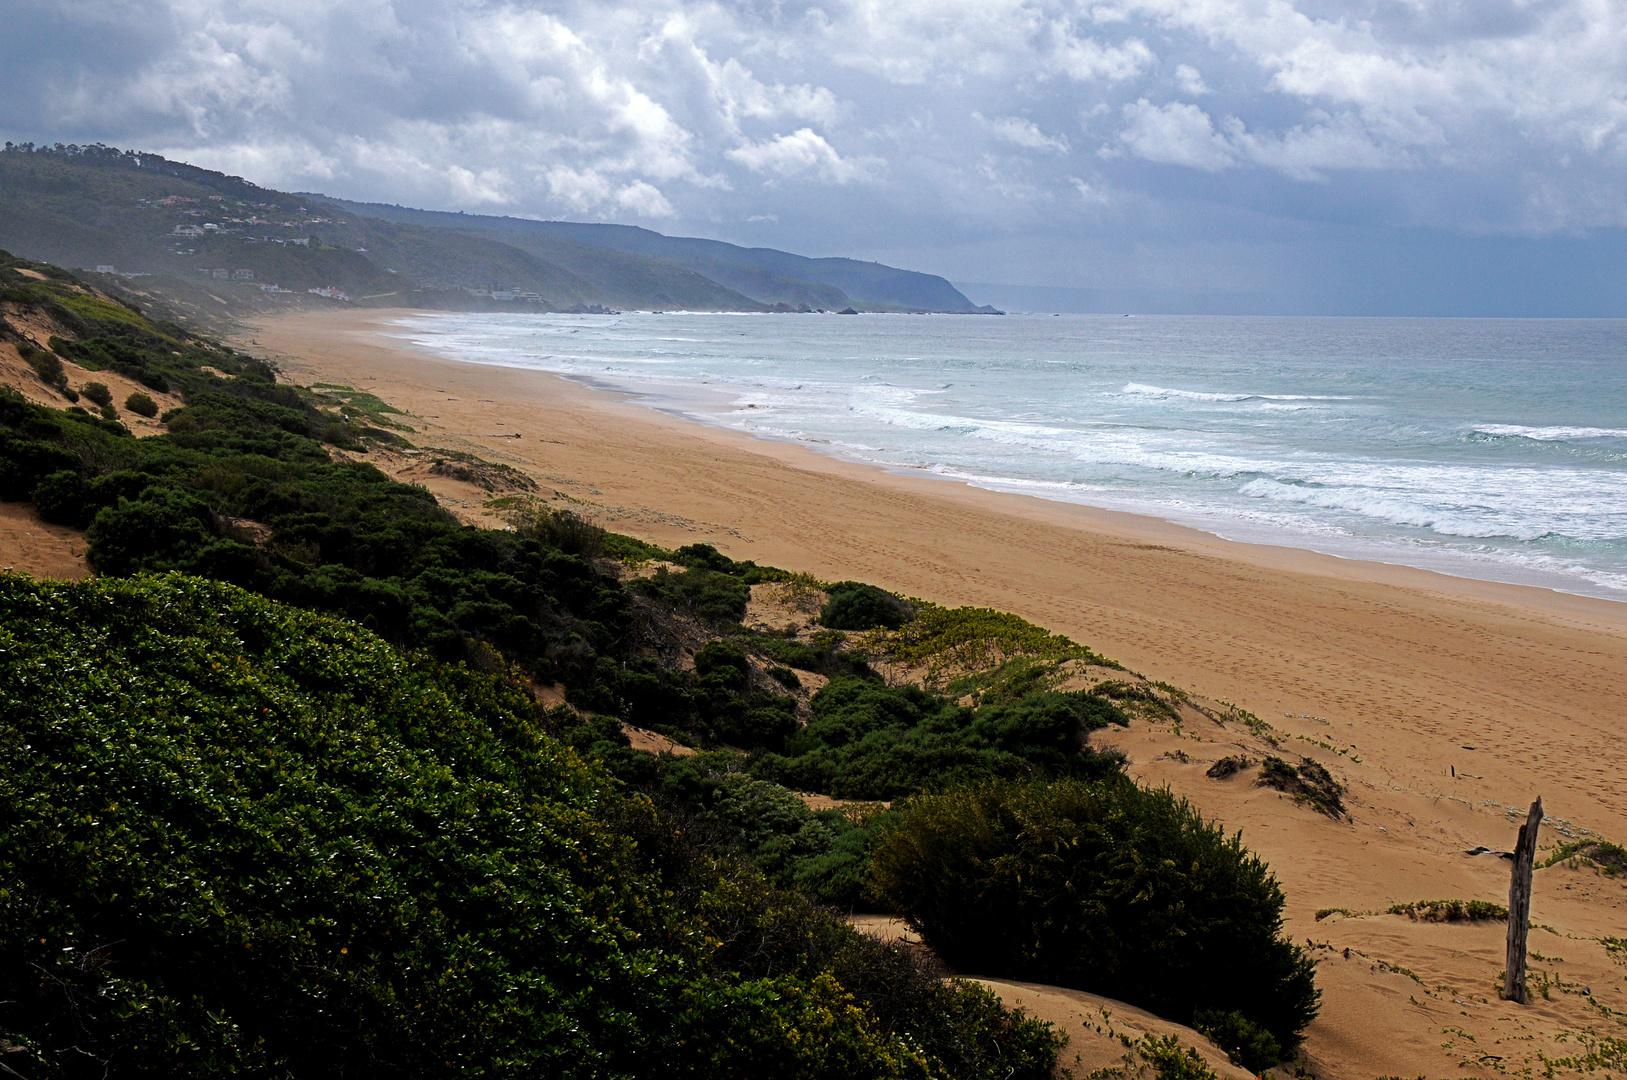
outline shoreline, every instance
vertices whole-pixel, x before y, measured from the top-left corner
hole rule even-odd
[[[1437,696],[1442,679],[1462,688],[1456,723],[1508,711],[1528,692],[1486,672],[1494,657],[1510,671],[1594,656],[1560,684],[1544,677],[1567,718],[1584,715],[1603,725],[1610,697],[1627,696],[1627,605],[1615,601],[1277,546],[1238,542],[1148,516],[992,491],[936,476],[900,475],[791,443],[702,424],[548,372],[444,359],[399,339],[387,322],[403,312],[388,310],[290,316],[258,324],[244,339],[279,354],[292,372],[372,390],[410,414],[423,439],[530,470],[602,524],[670,547],[705,540],[729,554],[837,580],[852,577],[948,605],[970,604],[1008,610],[1075,638],[1141,672],[1258,712],[1324,715],[1318,701],[1349,697],[1350,683],[1380,673],[1371,695],[1395,715],[1413,714],[1420,695]],[[1448,666],[1428,667],[1420,658],[1440,653],[1443,618],[1456,642]],[[1326,678],[1306,679],[1292,656],[1331,666]],[[1627,836],[1626,782],[1611,816]],[[1500,641],[1481,661],[1467,641]],[[1261,687],[1281,688],[1262,701]]]
[[[1347,566],[1353,579],[1425,589],[1449,588],[1440,580],[1466,583],[1469,594],[1502,602],[1541,602],[1509,590],[1531,590],[1557,599],[1567,597],[1618,605],[1623,624],[1627,626],[1627,595],[1619,598],[1531,583],[1476,576],[1412,563],[1321,550],[1293,542],[1289,532],[1282,542],[1231,537],[1204,526],[1174,520],[1155,514],[1008,490],[971,478],[859,459],[809,440],[749,431],[723,424],[660,394],[619,386],[584,375],[563,374],[526,366],[453,359],[407,340],[407,333],[388,325],[386,320],[409,315],[432,315],[440,312],[413,309],[343,312],[370,325],[367,331],[395,341],[398,348],[458,368],[488,368],[567,384],[587,395],[589,407],[625,406],[759,448],[778,447],[852,469],[877,473],[905,483],[935,485],[964,494],[975,493],[1078,512],[1085,527],[1182,542],[1228,558],[1243,559],[1263,566],[1345,576],[1334,566]],[[791,462],[799,467],[814,468],[810,462]],[[1015,513],[1016,505],[1001,508]]]
[[[1327,1003],[1306,1044],[1321,1077],[1492,1073],[1442,1057],[1441,1031],[1458,1025],[1490,1043],[1518,1024],[1549,1039],[1587,1019],[1559,1001],[1528,1013],[1484,995],[1501,965],[1502,926],[1448,927],[1381,915],[1392,905],[1448,896],[1502,902],[1509,886],[1505,862],[1467,850],[1506,850],[1530,800],[1540,793],[1550,815],[1541,834],[1544,849],[1573,836],[1627,840],[1627,788],[1618,704],[1627,697],[1627,605],[1613,601],[1224,539],[1158,519],[896,474],[786,443],[701,424],[545,372],[444,360],[392,336],[394,310],[293,316],[259,323],[238,341],[279,362],[296,382],[334,382],[373,392],[406,413],[417,446],[465,451],[528,473],[551,503],[665,547],[708,541],[729,555],[833,580],[855,579],[942,604],[997,608],[1073,638],[1151,679],[1248,710],[1269,724],[1270,753],[1319,761],[1345,785],[1349,820],[1318,816],[1267,788],[1206,778],[1206,766],[1226,754],[1261,753],[1249,731],[1212,725],[1138,724],[1102,734],[1126,753],[1136,781],[1170,788],[1234,832],[1273,869],[1287,894],[1287,933],[1332,944],[1317,975]],[[1584,869],[1541,872],[1533,917],[1567,936],[1565,978],[1589,980],[1611,1008],[1625,1009],[1618,967],[1597,940],[1627,919],[1627,890]],[[465,522],[501,525],[482,508],[489,492],[433,474],[427,456],[369,456],[389,473],[426,486]],[[1461,986],[1469,1001],[1428,996],[1440,985]],[[1320,921],[1328,908],[1354,913]]]
[[[1476,544],[1470,537],[1413,537],[1318,527],[1315,522],[1252,520],[1248,515],[1198,503],[1167,504],[1146,493],[1117,492],[1053,479],[1027,477],[1019,470],[1010,474],[889,460],[885,453],[794,430],[778,431],[752,420],[735,399],[747,391],[727,381],[664,381],[659,374],[606,377],[592,370],[554,370],[512,357],[505,349],[495,355],[461,356],[436,346],[455,343],[457,335],[441,343],[432,319],[447,313],[400,310],[379,313],[381,321],[400,321],[399,327],[379,326],[379,332],[396,337],[404,347],[459,364],[522,371],[557,378],[676,419],[761,442],[798,446],[843,462],[896,476],[945,481],[987,492],[1144,518],[1195,531],[1225,543],[1308,552],[1338,560],[1414,569],[1452,578],[1526,587],[1627,604],[1627,578],[1607,568],[1572,565],[1559,555],[1516,551]]]
[[[292,345],[309,352],[312,333],[287,331],[291,324],[320,326],[324,334],[358,335],[381,353],[405,353],[451,373],[491,372],[506,380],[535,380],[539,390],[564,405],[578,406],[657,427],[681,429],[692,437],[759,454],[798,470],[876,483],[883,478],[909,491],[975,504],[979,508],[1127,538],[1175,543],[1189,550],[1270,569],[1420,590],[1460,598],[1529,607],[1627,629],[1627,601],[1537,585],[1455,574],[1431,568],[1319,551],[1291,544],[1229,538],[1218,533],[1148,514],[995,489],[964,478],[856,460],[805,441],[742,431],[653,403],[656,396],[533,368],[453,360],[408,342],[388,320],[405,315],[437,314],[413,309],[379,309],[328,313],[300,313],[252,323],[243,341],[279,352]],[[488,441],[502,436],[470,432],[449,432],[452,438]],[[389,386],[372,386],[389,402]]]

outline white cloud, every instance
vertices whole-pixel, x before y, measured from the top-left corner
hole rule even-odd
[[[1069,181],[1079,194],[1080,198],[1087,206],[1105,206],[1111,201],[1109,194],[1105,188],[1099,184],[1094,184],[1077,177],[1068,177]]]
[[[1178,64],[1175,70],[1175,81],[1178,87],[1185,93],[1192,96],[1201,96],[1212,92],[1197,69],[1187,64]]]
[[[642,217],[651,218],[668,218],[676,216],[676,212],[660,190],[645,181],[635,181],[620,190],[616,197],[617,205]]]
[[[1018,117],[1003,117],[985,121],[980,113],[974,112],[973,117],[984,124],[994,135],[1007,142],[1026,149],[1067,153],[1070,147],[1065,135],[1049,136],[1031,121]]]
[[[764,173],[783,178],[810,176],[825,182],[843,185],[858,180],[871,180],[885,163],[873,158],[843,159],[823,137],[809,128],[802,128],[789,135],[783,135],[758,143],[749,142],[727,152],[726,156],[756,173]]]
[[[1078,38],[1070,27],[1058,24],[1055,28],[1056,44],[1045,60],[1048,69],[1080,82],[1101,80],[1116,82],[1132,79],[1156,63],[1156,56],[1141,40],[1132,38],[1121,45],[1110,45],[1093,38]]]
[[[565,166],[557,166],[546,173],[546,181],[549,192],[556,200],[572,210],[582,212],[590,210],[603,202],[611,196],[613,188],[610,182],[596,171],[590,170],[579,171]]]
[[[1383,226],[1425,223],[1473,232],[1529,233],[1627,225],[1627,21],[1608,0],[1426,0],[1341,6],[1322,0],[587,0],[527,6],[512,0],[280,0],[10,0],[0,41],[0,134],[16,139],[108,142],[151,149],[281,186],[441,207],[499,208],[528,215],[639,216],[703,225],[778,213],[788,243],[797,228],[824,247],[828,221],[916,230],[923,236],[1029,227],[1049,239],[1061,225],[1038,210],[1022,218],[1007,203],[1078,188],[1069,144],[1087,118],[1092,146],[1105,142],[1089,190],[1114,192],[1101,215],[1181,201],[1192,184],[1250,214],[1326,216],[1355,206]],[[1287,208],[1268,183],[1203,184],[1201,174],[1267,172],[1306,182]],[[983,158],[994,140],[1022,152]]]
[[[1216,131],[1208,114],[1195,105],[1177,102],[1158,106],[1143,98],[1124,107],[1123,114],[1127,124],[1117,137],[1117,145],[1104,150],[1103,156],[1110,157],[1123,153],[1151,162],[1184,166],[1211,172],[1229,168],[1237,163],[1237,155],[1225,136]]]

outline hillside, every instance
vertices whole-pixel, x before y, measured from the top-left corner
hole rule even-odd
[[[525,219],[417,210],[390,205],[354,202],[312,194],[311,198],[324,200],[353,213],[430,227],[495,237],[532,252],[559,251],[558,241],[572,241],[596,248],[639,254],[685,267],[763,303],[830,309],[851,305],[867,310],[958,312],[991,312],[974,304],[942,277],[846,258],[810,258],[768,248],[746,248],[716,240],[668,236],[636,226]]]
[[[143,287],[161,294],[177,292],[171,281],[203,286],[232,314],[252,314],[276,305],[334,303],[330,297],[313,298],[307,290],[325,288],[342,292],[347,303],[502,310],[575,310],[608,305],[759,310],[764,306],[678,267],[658,281],[641,259],[605,251],[592,282],[547,259],[493,239],[357,217],[328,204],[259,187],[237,178],[151,156],[98,147],[12,148],[0,153],[0,246],[54,263],[154,275]],[[491,296],[498,291],[515,295],[511,300]]]
[[[212,318],[238,318],[296,306],[402,306],[501,311],[590,311],[610,308],[749,311],[823,309],[977,311],[943,279],[845,259],[811,260],[781,252],[680,238],[628,227],[466,216],[350,203],[265,189],[235,177],[149,155],[97,146],[38,148],[8,145],[0,154],[0,247],[53,264],[144,275],[139,290],[210,326]]]

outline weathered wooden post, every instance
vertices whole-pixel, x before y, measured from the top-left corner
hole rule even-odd
[[[1526,822],[1522,825],[1515,850],[1508,908],[1507,953],[1503,999],[1523,1004],[1527,1004],[1526,968],[1533,867],[1539,827],[1544,815],[1540,796],[1530,808]]]

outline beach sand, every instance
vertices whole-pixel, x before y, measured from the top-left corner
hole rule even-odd
[[[1144,675],[1251,711],[1274,727],[1278,750],[1233,723],[1139,724],[1108,739],[1128,752],[1137,778],[1171,787],[1232,829],[1268,861],[1288,894],[1288,933],[1315,943],[1326,1004],[1307,1036],[1307,1062],[1319,1077],[1494,1075],[1582,1051],[1586,1033],[1627,1037],[1627,967],[1599,939],[1627,935],[1627,880],[1562,866],[1538,872],[1533,911],[1533,966],[1548,989],[1526,1008],[1498,1001],[1502,924],[1439,925],[1381,913],[1393,903],[1448,898],[1506,901],[1509,863],[1471,848],[1511,849],[1526,806],[1540,794],[1550,815],[1542,845],[1594,834],[1627,841],[1627,791],[1620,715],[1627,696],[1627,605],[1266,546],[1238,544],[1154,519],[984,491],[934,477],[891,474],[792,445],[716,430],[542,373],[445,361],[409,347],[389,322],[401,312],[294,314],[251,327],[238,344],[279,361],[289,379],[367,389],[406,412],[415,445],[466,451],[526,471],[549,497],[613,529],[669,546],[705,540],[730,555],[834,579],[854,578],[947,605],[972,604],[1008,610],[1083,642]],[[1347,785],[1351,821],[1334,821],[1246,780],[1207,780],[1208,763],[1238,750],[1318,759]],[[423,457],[382,454],[381,468],[427,485],[464,520],[489,522],[481,488],[428,473]],[[1070,1033],[1081,1047],[1095,1038],[1081,1022]],[[1357,913],[1314,918],[1325,907]]]

